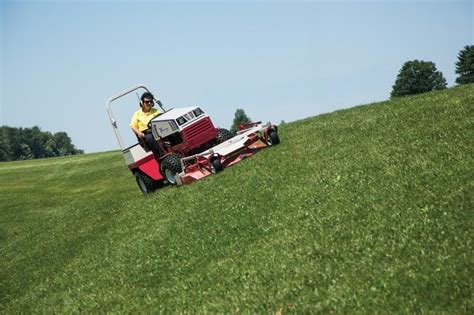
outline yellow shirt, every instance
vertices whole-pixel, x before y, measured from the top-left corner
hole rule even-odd
[[[130,127],[134,127],[139,129],[139,131],[143,131],[147,129],[148,129],[148,124],[151,119],[156,116],[160,113],[157,109],[153,108],[152,107],[150,111],[146,113],[141,110],[143,109],[140,109],[134,113],[130,125]]]

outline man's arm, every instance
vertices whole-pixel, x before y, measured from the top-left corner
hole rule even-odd
[[[137,127],[133,126],[131,126],[132,131],[137,135],[137,137],[141,138],[141,139],[145,138],[145,134],[138,129]]]

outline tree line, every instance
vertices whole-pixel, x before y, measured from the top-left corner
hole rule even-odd
[[[0,126],[0,161],[8,161],[34,159],[41,158],[81,154],[85,152],[76,148],[72,143],[70,138],[66,132],[58,132],[53,134],[49,132],[42,132],[38,126],[30,128],[20,128],[5,126]]]
[[[391,98],[423,93],[435,90],[441,90],[446,88],[447,84],[446,80],[441,72],[437,70],[435,63],[430,61],[412,60],[404,63],[397,77],[391,93]],[[474,45],[466,46],[458,53],[458,61],[455,63],[456,67],[455,73],[459,75],[456,79],[456,83],[460,85],[474,83]]]
[[[390,96],[393,98],[439,90],[448,88],[446,80],[441,72],[437,70],[435,63],[430,61],[412,60],[404,63],[398,74]],[[456,67],[455,72],[458,76],[455,82],[460,85],[474,83],[474,44],[463,48],[458,55],[458,61],[455,63]],[[243,109],[237,109],[235,113],[233,122],[230,130],[233,135],[239,130],[239,125],[243,125],[251,122],[251,120],[245,113]],[[282,120],[281,124],[286,123]]]

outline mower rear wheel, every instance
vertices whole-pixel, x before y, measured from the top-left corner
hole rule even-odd
[[[268,135],[268,139],[267,141],[270,146],[279,144],[280,142],[279,136],[278,135],[276,131],[272,130],[271,129]]]
[[[211,161],[211,172],[215,174],[216,173],[220,172],[224,170],[224,167],[223,167],[219,158],[216,158]]]
[[[180,173],[182,172],[181,161],[181,155],[176,154],[172,154],[164,158],[161,163],[161,172],[168,182],[173,185],[176,185],[176,180],[175,176]]]
[[[219,128],[218,131],[217,140],[219,144],[228,140],[233,137],[230,131],[226,129],[222,128]]]
[[[140,189],[144,195],[146,195],[156,190],[157,186],[154,180],[148,176],[139,171],[138,171],[133,175],[135,175],[136,181]]]

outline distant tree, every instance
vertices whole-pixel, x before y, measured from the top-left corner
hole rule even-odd
[[[391,97],[396,97],[417,94],[437,90],[445,89],[447,85],[446,80],[440,71],[437,71],[435,64],[432,62],[414,60],[412,61],[407,61],[402,67],[393,86]]]
[[[44,144],[51,135],[42,132],[38,126],[35,126],[31,128],[24,128],[22,136],[23,142],[27,144],[30,147],[33,158],[42,158],[46,156],[44,149]]]
[[[57,147],[59,151],[59,155],[69,155],[73,154],[82,153],[83,152],[77,152],[76,148],[72,145],[70,137],[64,132],[58,132],[53,135],[54,140]]]
[[[21,151],[17,159],[22,160],[33,159],[34,157],[34,156],[31,149],[29,145],[25,143],[21,143],[20,145],[20,149]]]
[[[76,149],[71,140],[65,132],[59,132],[53,135],[49,132],[42,132],[39,127],[35,126],[31,128],[18,128],[3,126],[0,129],[0,161],[20,160],[59,156],[78,154],[84,153],[82,152],[84,151]]]
[[[283,125],[287,123],[283,120],[281,120],[280,125]]]
[[[10,144],[10,148],[11,154],[8,160],[16,160],[20,158],[23,154],[22,150],[21,145],[24,142],[21,138],[21,128],[5,127],[1,127],[6,129],[4,129],[7,138],[7,142]]]
[[[459,52],[458,59],[456,63],[456,68],[455,73],[460,76],[456,79],[456,83],[461,84],[465,84],[474,83],[474,45],[469,46],[465,46],[464,49]]]
[[[0,131],[0,161],[8,161],[10,160],[12,155],[11,148],[9,141],[8,133],[6,129],[2,128]]]
[[[233,123],[230,129],[230,131],[233,135],[234,134],[239,130],[239,126],[242,125],[247,124],[252,122],[250,118],[248,117],[243,109],[237,109],[235,113]]]

